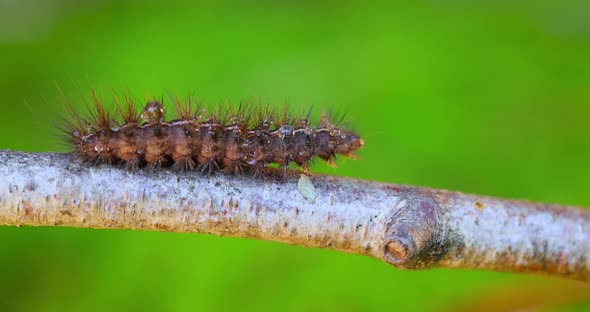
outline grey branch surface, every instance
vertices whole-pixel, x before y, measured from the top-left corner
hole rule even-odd
[[[193,172],[179,173],[163,170],[156,172],[139,171],[134,173],[108,166],[90,167],[80,165],[71,154],[0,151],[0,225],[63,226],[94,228],[135,229],[207,233],[251,238],[333,249],[381,259],[399,268],[414,269],[433,267],[468,268],[517,272],[540,272],[583,280],[590,280],[590,210],[471,195],[454,192],[320,175],[308,178],[258,179],[220,174],[208,177],[200,176]]]

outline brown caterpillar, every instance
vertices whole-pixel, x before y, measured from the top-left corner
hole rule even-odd
[[[235,109],[228,108],[224,111],[219,110],[209,113],[190,99],[184,101],[174,98],[178,119],[165,121],[165,109],[161,101],[154,100],[147,103],[141,112],[137,111],[135,101],[128,95],[122,100],[115,98],[116,113],[109,112],[93,90],[92,97],[94,103],[87,114],[81,116],[66,104],[68,115],[62,119],[62,128],[66,133],[66,138],[79,159],[90,164],[120,164],[131,170],[146,167],[152,169],[167,167],[182,171],[195,170],[205,173],[220,171],[235,174],[245,173],[263,177],[270,169],[268,164],[276,164],[287,174],[290,163],[295,163],[307,173],[311,161],[317,157],[333,165],[337,154],[354,158],[356,150],[363,146],[363,141],[357,134],[339,128],[340,122],[333,123],[324,114],[314,126],[309,121],[309,112],[305,117],[293,118],[285,111],[280,115],[266,107],[258,105],[241,105]]]

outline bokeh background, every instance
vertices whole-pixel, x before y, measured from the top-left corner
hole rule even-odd
[[[353,1],[229,1],[188,3],[139,1],[0,0],[0,148],[30,151],[65,151],[56,135],[53,115],[63,111],[55,83],[72,99],[89,95],[90,86],[109,92],[129,90],[138,97],[192,94],[212,104],[258,97],[270,103],[346,111],[349,125],[365,137],[366,145],[359,161],[343,160],[336,171],[318,164],[313,171],[375,180],[590,207],[590,3],[586,1],[498,1],[438,0],[358,3]],[[259,241],[192,234],[52,228],[0,227],[0,310],[5,311],[102,311],[119,310],[218,311],[267,310],[271,311],[472,310],[530,309],[579,311],[590,310],[590,289],[587,284],[545,277],[478,271],[438,269],[414,272],[399,271],[382,262],[365,257]]]

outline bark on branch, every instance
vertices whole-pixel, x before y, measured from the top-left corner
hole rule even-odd
[[[205,177],[190,173],[176,173],[169,171],[131,173],[121,169],[104,166],[91,168],[79,165],[69,154],[0,151],[0,225],[63,226],[98,228],[159,230],[177,232],[195,232],[244,237],[326,248],[365,255],[384,260],[399,268],[410,269],[437,267],[467,268],[519,272],[541,272],[590,281],[590,210],[522,201],[498,199],[461,193],[327,176],[310,176],[313,187],[309,187],[308,180],[294,177],[282,181],[222,175]]]

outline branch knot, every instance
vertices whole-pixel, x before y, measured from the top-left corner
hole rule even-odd
[[[443,225],[441,221],[442,210],[434,195],[427,191],[409,191],[408,194],[403,196],[398,205],[393,211],[386,224],[386,229],[383,241],[383,256],[386,261],[399,268],[408,269],[416,269],[426,267],[441,257],[445,250],[443,242]]]

